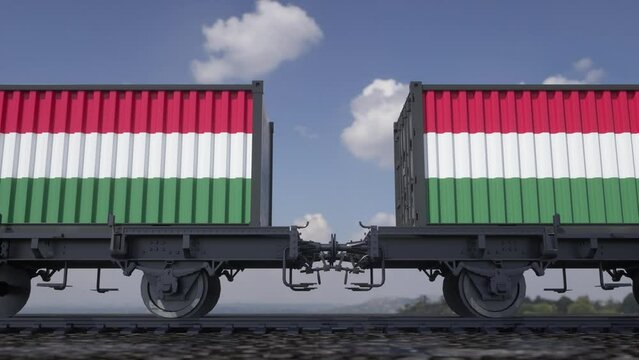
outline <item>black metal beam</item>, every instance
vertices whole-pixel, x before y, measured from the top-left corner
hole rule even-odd
[[[598,268],[601,263],[626,267],[637,267],[639,263],[639,226],[613,225],[569,225],[556,227],[552,226],[524,225],[517,226],[483,225],[432,225],[423,227],[386,227],[372,228],[366,239],[376,238],[388,268],[412,268],[427,263],[435,264],[444,261],[542,261],[551,263],[551,267],[562,266],[584,268]]]
[[[239,267],[259,267],[280,268],[285,249],[290,247],[292,241],[301,241],[295,227],[257,227],[235,226],[185,225],[159,226],[138,225],[0,225],[0,241],[4,250],[2,257],[7,262],[26,262],[38,266],[43,266],[60,262],[68,262],[70,268],[87,267],[114,267],[117,261],[224,261]]]

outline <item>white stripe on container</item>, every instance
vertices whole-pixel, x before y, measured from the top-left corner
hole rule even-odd
[[[639,178],[639,134],[590,133],[586,134],[578,133],[542,133],[538,134],[528,133],[488,133],[426,133],[424,137],[425,145],[425,169],[427,178],[610,178]]]
[[[115,134],[111,133],[70,134],[62,133],[10,133],[0,135],[0,178],[251,178],[252,134],[242,133],[204,133],[200,134],[192,133],[134,133]]]

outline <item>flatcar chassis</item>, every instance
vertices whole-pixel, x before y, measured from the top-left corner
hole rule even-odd
[[[545,290],[561,293],[568,291],[567,269],[597,269],[599,274],[599,286],[604,290],[611,290],[619,287],[632,286],[636,298],[639,294],[639,225],[561,225],[559,216],[555,216],[553,225],[433,225],[422,227],[371,227],[362,242],[366,244],[368,265],[369,269],[414,268],[424,272],[432,282],[439,276],[444,277],[444,297],[453,310],[461,315],[495,317],[513,315],[525,297],[525,282],[523,273],[531,269],[539,276],[544,275],[547,269],[562,269],[563,285]],[[620,282],[625,277],[635,280],[633,284]],[[371,283],[370,288],[380,285]]]
[[[100,274],[102,269],[120,268],[127,277],[135,270],[143,271],[142,297],[149,310],[159,316],[168,317],[202,316],[214,307],[220,294],[219,277],[225,277],[231,281],[242,270],[252,268],[299,269],[318,252],[305,246],[297,226],[283,227],[266,227],[187,225],[155,226],[151,225],[117,225],[111,218],[108,224],[76,225],[0,225],[0,300],[4,301],[0,316],[10,316],[19,311],[28,298],[30,291],[30,279],[39,276],[44,282],[37,285],[63,291],[67,286],[67,274],[70,269],[96,269],[96,290],[101,293],[113,290],[101,287]],[[296,284],[289,281],[287,285],[295,290],[312,289],[311,284]],[[63,271],[63,282],[51,283],[52,274]],[[204,304],[205,299],[214,299]]]
[[[30,286],[31,278],[40,276],[45,282],[39,285],[59,290],[65,289],[68,269],[97,269],[96,289],[99,293],[111,291],[100,286],[100,269],[120,268],[126,276],[138,269],[144,273],[142,288],[143,300],[151,312],[164,317],[200,316],[211,310],[220,294],[219,278],[224,277],[231,281],[241,270],[253,268],[281,269],[283,283],[294,291],[310,291],[320,283],[320,273],[326,271],[343,271],[348,289],[359,291],[370,290],[384,285],[386,269],[408,268],[423,271],[432,282],[439,276],[444,277],[444,297],[454,311],[463,316],[499,317],[513,315],[525,295],[524,271],[532,270],[541,277],[547,269],[563,269],[564,281],[560,287],[546,289],[560,293],[568,290],[565,268],[598,269],[600,285],[604,291],[631,284],[620,282],[623,277],[634,279],[639,276],[639,225],[562,225],[557,215],[552,225],[433,225],[422,227],[387,227],[369,226],[367,234],[359,241],[338,244],[335,235],[328,244],[301,239],[299,226],[277,227],[260,227],[189,225],[156,226],[150,225],[118,225],[112,219],[105,225],[0,225],[0,299],[13,289],[22,295],[2,312],[0,316],[10,316],[19,311],[29,295],[16,289]],[[315,282],[294,282],[294,271],[318,276]],[[348,275],[370,272],[370,281],[348,283]],[[64,274],[62,283],[50,283],[52,275],[60,270]],[[636,294],[638,281],[634,281]]]

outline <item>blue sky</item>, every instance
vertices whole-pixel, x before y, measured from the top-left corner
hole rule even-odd
[[[265,101],[268,113],[276,126],[275,151],[274,222],[278,225],[287,225],[307,214],[322,214],[327,225],[314,234],[336,231],[340,240],[347,240],[357,229],[357,220],[369,221],[377,212],[392,214],[394,207],[393,173],[390,168],[380,167],[378,157],[367,160],[358,159],[342,139],[342,133],[355,119],[353,109],[373,116],[389,112],[373,108],[376,103],[391,105],[404,97],[401,86],[415,79],[428,83],[540,83],[552,76],[560,81],[572,80],[609,83],[639,83],[639,26],[636,21],[639,5],[637,1],[543,1],[525,2],[503,1],[369,1],[303,1],[281,2],[299,15],[292,30],[286,28],[268,41],[277,51],[267,49],[252,57],[276,63],[268,70],[256,75],[250,69],[236,70],[223,77],[222,82],[244,83],[256,78],[265,80]],[[50,1],[0,1],[0,82],[8,84],[61,83],[196,83],[193,60],[206,61],[212,53],[219,61],[234,50],[213,53],[204,47],[206,40],[203,28],[236,16],[240,29],[250,35],[250,29],[242,28],[243,14],[256,14],[256,1],[193,1]],[[376,79],[395,80],[377,86],[377,96],[352,103]],[[409,295],[417,294],[408,286],[394,290]],[[390,96],[380,94],[393,85],[399,89]],[[389,126],[397,115],[384,117],[390,119],[380,126]],[[278,62],[277,57],[290,50],[287,59]],[[219,33],[226,36],[233,32],[228,29]]]

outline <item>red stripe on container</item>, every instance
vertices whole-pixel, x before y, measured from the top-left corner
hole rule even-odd
[[[549,132],[554,133],[562,133],[566,132],[565,108],[564,106],[565,98],[565,94],[560,91],[552,92],[551,102],[549,105]]]
[[[469,92],[468,101],[469,99],[469,126],[467,130],[469,133],[472,128],[474,132],[484,132],[485,126],[484,127],[483,104],[483,94],[478,91],[473,92]]]
[[[456,133],[467,132],[469,128],[468,119],[469,114],[468,107],[468,101],[466,92],[453,92],[451,97],[452,105],[452,117],[458,120],[452,123],[452,131]]]
[[[27,129],[32,128],[36,125],[36,118],[35,120],[37,105],[38,97],[34,91],[30,91],[27,98],[24,102],[24,108],[20,126]]]
[[[27,90],[23,91],[0,91],[0,133],[136,133],[252,133],[253,100],[251,91],[132,91],[128,90],[108,91],[94,91],[88,90],[76,91]]]
[[[506,128],[518,129],[517,118],[515,111],[515,106],[514,91],[508,91],[508,92],[500,94],[500,115],[503,120],[503,126]]]
[[[537,114],[533,118],[533,133],[546,133],[550,132],[549,116],[548,101],[548,92],[541,91],[537,93],[537,99],[536,103],[538,107],[537,108]]]
[[[532,132],[532,103],[530,91],[516,94],[517,121],[517,127],[520,132]]]
[[[626,93],[618,93],[617,96],[617,100],[612,103],[613,107],[612,108],[615,132],[630,132],[631,130],[629,121],[628,112],[622,109],[628,109],[628,99]]]
[[[425,121],[424,128],[426,132],[437,132],[435,114],[435,99],[434,101],[435,96],[434,92],[430,91],[423,93],[424,113]]]
[[[593,92],[579,93],[579,101],[582,120],[582,130],[584,133],[589,132],[599,132],[596,119],[597,117],[596,110],[595,97]]]
[[[424,114],[424,128],[427,133],[553,133],[639,133],[639,91],[621,90],[550,90],[544,91],[534,90],[449,90],[427,90],[423,92]]]
[[[485,101],[486,133],[498,133],[502,132],[501,119],[500,114],[499,93],[496,91],[491,91],[486,93],[486,95],[484,99]]]
[[[69,93],[65,93],[60,94],[60,100],[56,99],[54,103],[54,111],[51,118],[53,123],[51,127],[51,132],[65,132],[67,128],[66,123],[67,125],[68,110],[70,106],[69,103],[71,102],[69,98]],[[23,128],[16,132],[29,132],[28,129]]]
[[[639,121],[636,120],[639,119],[639,94],[636,93],[628,94],[628,114],[630,126],[630,131],[633,133],[639,133]],[[627,109],[619,109],[625,112]]]

